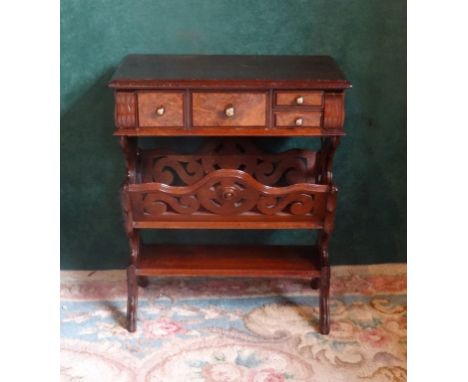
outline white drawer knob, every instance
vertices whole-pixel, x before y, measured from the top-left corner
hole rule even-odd
[[[295,122],[296,126],[302,126],[304,122],[303,118],[299,117],[300,118],[296,118]]]
[[[298,96],[296,99],[296,103],[300,105],[304,103],[304,97],[302,96]]]
[[[228,117],[233,117],[235,114],[235,109],[233,105],[228,105],[225,110],[225,115]]]
[[[162,105],[161,107],[157,108],[156,113],[159,117],[160,116],[164,115],[165,111],[165,109]]]

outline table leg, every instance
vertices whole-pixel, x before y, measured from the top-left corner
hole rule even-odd
[[[138,292],[138,288],[136,272],[136,268],[132,263],[127,269],[127,283],[128,289],[127,312],[127,327],[129,332],[136,332],[136,318],[137,312]]]
[[[320,283],[319,297],[320,303],[320,317],[319,321],[320,325],[320,334],[329,334],[330,330],[330,326],[329,321],[330,321],[329,312],[329,298],[330,276],[330,266],[323,266],[321,270]]]

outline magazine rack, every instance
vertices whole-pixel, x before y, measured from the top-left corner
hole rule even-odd
[[[127,270],[128,286],[128,331],[135,332],[138,294],[138,285],[145,285],[148,276],[232,276],[255,277],[295,277],[310,278],[312,287],[319,289],[320,311],[320,333],[329,334],[329,314],[328,301],[330,277],[328,246],[334,223],[337,198],[337,189],[333,182],[332,164],[335,151],[344,132],[344,91],[351,86],[332,59],[326,56],[182,56],[128,55],[123,61],[109,83],[115,94],[115,135],[119,138],[126,162],[127,174],[121,190],[121,197],[126,229],[131,249],[131,261]],[[141,229],[317,229],[319,233],[316,246],[213,246],[149,245],[142,242],[139,234]],[[163,136],[202,136],[207,138],[201,149],[191,154],[183,154],[167,149],[141,149],[137,140]],[[279,153],[267,153],[257,148],[253,138],[316,136],[321,140],[320,151],[294,149]]]

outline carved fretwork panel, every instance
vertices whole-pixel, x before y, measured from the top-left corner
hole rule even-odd
[[[142,156],[143,182],[156,182],[171,185],[191,185],[199,181],[208,174],[219,169],[231,169],[240,170],[252,175],[257,181],[267,186],[284,185],[299,183],[316,183],[317,178],[316,161],[316,153],[311,151],[295,149],[278,154],[270,154],[262,152],[251,142],[243,140],[235,141],[211,141],[207,144],[197,153],[189,155],[179,155],[167,151],[155,150],[143,151]]]
[[[210,173],[192,185],[180,187],[169,186],[159,183],[130,185],[129,189],[135,220],[148,220],[174,217],[176,215],[182,215],[186,218],[209,215],[226,217],[259,216],[269,217],[274,215],[312,217],[316,220],[322,220],[324,216],[328,186],[302,183],[284,187],[271,187],[263,185],[244,172],[232,169],[221,169]]]

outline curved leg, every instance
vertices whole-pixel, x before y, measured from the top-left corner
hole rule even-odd
[[[131,264],[127,269],[127,285],[128,289],[127,312],[127,327],[130,332],[136,331],[136,322],[138,295],[138,286],[139,278],[136,274],[136,267],[140,249],[140,238],[138,230],[134,229],[131,206],[128,191],[128,186],[137,182],[137,177],[139,176],[138,155],[138,138],[120,137],[120,145],[124,154],[126,163],[127,173],[121,189],[121,201],[124,219],[126,233],[128,237],[131,251]]]
[[[320,316],[319,320],[320,324],[320,334],[329,334],[330,330],[329,296],[330,284],[330,269],[328,249],[330,237],[333,230],[337,199],[337,189],[333,183],[333,176],[332,167],[334,154],[340,142],[340,137],[329,137],[327,138],[322,138],[322,146],[319,155],[320,182],[329,186],[329,192],[327,197],[323,229],[319,232],[317,243],[318,252],[320,259],[320,278],[318,284],[319,288]]]
[[[138,289],[136,272],[136,268],[132,263],[127,269],[127,283],[128,289],[127,312],[127,328],[129,332],[136,332],[136,314],[138,298]]]

